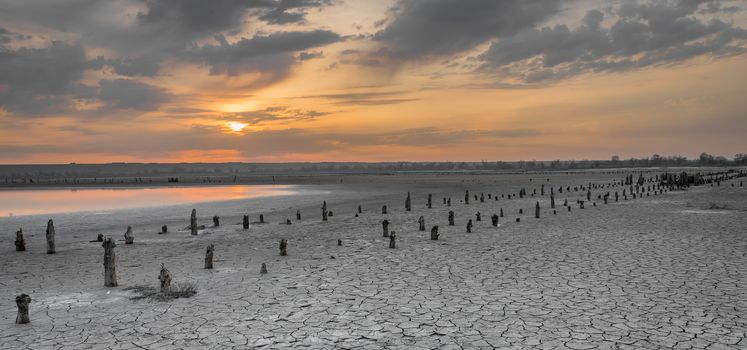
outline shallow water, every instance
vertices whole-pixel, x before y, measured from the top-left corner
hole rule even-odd
[[[294,186],[280,185],[234,185],[230,186],[146,187],[82,188],[71,188],[4,190],[0,191],[0,216],[17,216],[56,213],[66,213],[86,211],[100,211],[195,203],[246,199],[251,198],[285,195],[290,195],[296,193]]]

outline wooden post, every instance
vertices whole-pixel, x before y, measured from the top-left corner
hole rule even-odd
[[[483,203],[485,202],[485,198],[484,193],[481,193],[480,198],[480,202]]]
[[[449,210],[448,217],[449,226],[454,226],[454,212]]]
[[[432,194],[428,194],[427,208],[430,209],[432,208]]]
[[[215,215],[217,216],[213,216],[213,226],[215,227],[219,227],[220,225],[220,220],[219,216]]]
[[[469,219],[466,227],[467,233],[471,233],[471,231],[473,224],[471,219]]]
[[[125,231],[125,244],[131,244],[135,242],[135,236],[132,235],[132,228],[131,226],[127,226],[127,231]]]
[[[497,227],[499,222],[499,216],[497,214],[493,214],[491,217],[492,225],[495,227]]]
[[[540,217],[540,206],[538,201],[536,202],[535,211],[535,218],[539,219]]]
[[[430,235],[431,240],[438,240],[439,236],[439,231],[438,233],[439,228],[437,225],[435,226],[433,226],[431,230],[431,237]]]
[[[340,239],[338,239],[337,244],[338,246],[342,246],[342,240]]]
[[[384,220],[382,221],[383,233],[383,237],[389,237],[389,232],[388,225],[389,227],[389,222],[388,220]]]
[[[500,212],[499,216],[501,217],[505,217],[504,216],[503,208],[500,208]]]
[[[266,274],[268,273],[267,268],[265,263],[262,263],[261,265],[260,274]]]
[[[265,223],[263,214],[260,214],[259,217],[259,223]]]
[[[105,281],[104,285],[107,287],[116,287],[118,284],[116,274],[116,258],[114,249],[116,245],[115,241],[110,237],[106,237],[101,245],[104,249],[104,276]]]
[[[25,294],[21,294],[16,297],[16,302],[18,310],[17,316],[15,322],[17,324],[26,324],[30,323],[29,312],[29,306],[31,299],[29,295]]]
[[[382,207],[382,214],[385,215],[387,214],[387,207],[388,206],[384,205]]]
[[[327,221],[328,220],[328,216],[327,207],[326,201],[323,202],[322,213],[322,219],[323,221]]]
[[[297,210],[296,217],[297,221],[300,221],[301,219],[301,215],[300,210]]]
[[[555,200],[554,195],[552,192],[550,197],[551,201],[551,209],[555,209]]]
[[[248,215],[244,215],[242,225],[244,230],[248,229],[249,227],[249,217]]]
[[[395,238],[396,240],[396,233],[393,231],[392,231],[389,237],[390,239],[389,244],[389,248],[391,249],[395,249],[396,247]]]
[[[425,221],[424,216],[420,216],[419,221],[418,219],[419,227],[419,231],[425,231]]]
[[[405,208],[407,212],[411,211],[411,199],[410,192],[408,192],[405,202]]]
[[[53,222],[53,220],[49,219],[46,231],[47,249],[47,254],[55,254],[56,250],[55,249],[55,230]]]
[[[288,243],[287,239],[281,239],[279,249],[280,247],[280,255],[283,256],[287,256],[287,247]]]
[[[163,264],[162,263],[162,267],[160,271],[158,279],[159,279],[160,283],[160,292],[162,293],[166,293],[170,291],[172,278],[171,277],[170,271],[165,268]]]
[[[128,226],[126,231],[124,235],[125,240],[125,244],[133,244],[134,242],[134,237],[133,235],[131,226]]]
[[[362,209],[361,205],[358,205],[358,214],[362,214]]]
[[[469,204],[469,190],[466,190],[465,195],[465,204]]]
[[[161,230],[160,234],[164,234],[168,232],[168,227],[167,225],[163,225],[161,229]]]
[[[22,229],[20,229],[16,232],[16,236],[15,243],[16,251],[24,251],[26,250],[25,245],[25,241],[23,236]]]
[[[103,242],[104,237],[103,234],[99,233],[100,234],[97,234],[96,242]]]
[[[191,235],[196,235],[198,234],[197,221],[196,213],[196,209],[193,209],[191,213],[190,220],[190,229]]]
[[[213,269],[213,258],[214,246],[215,245],[211,244],[207,246],[205,258],[204,267],[206,269]]]
[[[481,214],[482,213],[478,212],[476,214],[476,221],[479,222],[481,221]]]

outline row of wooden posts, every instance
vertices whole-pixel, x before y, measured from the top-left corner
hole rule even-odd
[[[638,196],[648,195],[653,191],[657,195],[678,188],[660,178],[673,179],[665,175],[647,180],[641,175],[634,184],[631,175],[619,182],[606,183],[606,187],[629,186],[630,193],[634,199]],[[115,241],[110,236],[105,237],[100,233],[95,241],[101,242],[104,249],[104,285],[109,288],[118,286],[116,267]],[[687,183],[679,179],[688,177],[683,173],[674,178],[674,182],[685,186],[717,183],[720,187],[720,182],[746,176],[746,171],[735,174],[720,174],[707,178],[700,175],[695,183]],[[16,297],[18,311],[16,323],[29,323],[29,305],[31,298],[26,294],[21,294]],[[55,254],[55,230],[53,220],[49,219],[46,230],[47,254]],[[167,292],[171,287],[171,273],[162,265],[158,278],[161,292]],[[396,248],[396,233],[389,231],[390,221],[382,220],[383,236],[389,238],[389,248]],[[214,244],[209,244],[206,250],[204,262],[204,269],[213,269]],[[586,190],[586,201],[592,201],[591,189],[602,189],[604,185],[588,183],[588,186],[574,186],[573,191]],[[189,229],[191,235],[197,235],[199,230],[205,227],[197,225],[197,212],[194,208],[191,213]],[[22,229],[16,232],[15,246],[17,251],[26,251]],[[498,227],[500,218],[504,216],[503,208],[500,208],[500,214],[492,214],[491,219],[492,226]],[[134,240],[132,229],[129,225],[125,233],[125,244],[133,244]],[[288,239],[281,239],[279,246],[281,256],[287,256]],[[322,220],[327,221],[333,214],[327,207],[325,200],[322,207]],[[439,225],[431,227],[430,240],[439,240]],[[555,204],[554,187],[550,187],[550,207],[556,215]],[[413,209],[410,191],[405,200],[405,210],[409,212]],[[419,231],[426,231],[424,215],[418,218]],[[243,229],[249,229],[249,216],[244,214],[242,224]],[[539,219],[541,215],[540,204],[538,200],[535,205],[535,218]],[[448,224],[454,226],[454,211],[448,211]],[[606,205],[610,196],[609,190],[604,195],[599,194],[596,199],[603,199]],[[470,192],[465,190],[464,204],[469,206]],[[432,194],[428,194],[426,208],[432,208]],[[469,219],[466,227],[467,233],[472,232],[473,221]],[[521,199],[527,195],[526,189],[520,188],[518,195]],[[214,215],[213,220],[214,227],[220,226],[220,218]],[[261,263],[260,274],[267,273],[266,263]],[[485,201],[485,196],[482,192],[479,196],[474,195],[475,200]],[[443,203],[451,207],[451,198],[443,197]],[[623,199],[628,200],[626,188],[622,188]],[[570,213],[571,209],[566,198],[563,204]],[[362,214],[362,207],[358,204],[356,217]],[[477,211],[475,221],[482,221],[481,213]],[[584,209],[584,200],[577,200],[580,209]],[[540,188],[540,194],[545,196],[545,187],[543,183]],[[259,223],[265,223],[263,214],[259,214]],[[168,229],[165,224],[159,233],[167,233]],[[301,212],[297,210],[296,219],[301,221]],[[383,205],[382,214],[387,215],[387,206]],[[494,197],[498,201],[498,195],[488,194],[487,199]],[[619,201],[619,192],[615,191],[615,201]],[[570,193],[571,187],[566,185],[566,191]],[[649,181],[654,185],[643,186]],[[519,209],[519,214],[523,214],[523,209]],[[338,245],[342,245],[342,241],[338,239]],[[562,185],[558,192],[563,193]],[[286,219],[287,224],[291,223],[290,219]],[[531,196],[536,194],[535,188]],[[744,186],[741,180],[739,186]],[[503,193],[500,198],[506,198]],[[520,222],[518,216],[515,221]],[[508,198],[513,198],[509,193]]]

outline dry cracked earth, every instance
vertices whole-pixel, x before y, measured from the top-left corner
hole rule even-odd
[[[461,203],[465,190],[501,195],[540,187],[524,177],[474,177],[449,179],[350,180],[348,184],[326,186],[320,194],[265,199],[249,209],[222,207],[222,227],[208,228],[193,238],[185,230],[156,235],[162,222],[182,228],[188,224],[188,208],[113,213],[107,217],[65,216],[58,225],[58,254],[46,255],[43,242],[46,217],[0,221],[3,236],[0,240],[0,349],[186,349],[313,348],[489,349],[498,348],[559,349],[747,349],[747,187],[739,187],[739,180],[646,197],[579,208],[575,201],[585,196],[581,191],[557,194],[558,214],[551,214],[548,196]],[[198,287],[196,296],[164,302],[130,299],[135,293],[124,288],[144,284],[156,286],[161,262],[171,271],[175,281],[190,281]],[[120,238],[126,223],[133,222],[136,237],[134,246],[119,242],[116,248],[119,288],[103,287],[102,244],[87,242],[101,232]],[[549,186],[607,182],[621,175],[577,176],[556,175],[541,180]],[[15,325],[15,294],[30,293],[31,324]],[[239,224],[243,212],[264,213],[269,223],[242,230]],[[13,252],[13,234],[19,224],[26,224],[28,252]],[[397,249],[389,249],[380,224],[384,217],[392,222],[390,229],[397,232]],[[428,229],[439,224],[441,236],[438,241],[429,240],[429,232],[418,232],[417,219],[423,214]],[[205,246],[215,244],[215,269],[203,270]],[[201,223],[209,223],[216,207],[197,205]],[[325,198],[335,216],[322,223],[320,205]],[[466,233],[465,224],[479,210],[484,220],[476,223],[472,233]],[[489,216],[503,208],[505,214],[498,229],[491,226]],[[280,257],[278,248],[280,238],[289,238],[289,256]],[[403,210],[406,191],[413,193],[413,212]],[[447,210],[455,210],[456,226],[447,226]],[[534,204],[538,199],[542,206],[541,219],[534,219]],[[434,193],[434,208],[425,208],[426,193]],[[453,197],[451,209],[441,203],[444,196]],[[267,263],[269,274],[260,275],[260,263]],[[364,214],[354,217],[357,204],[363,205]],[[573,209],[569,213],[561,204],[567,198]],[[300,208],[305,218],[295,221],[295,210]],[[389,215],[381,215],[382,204],[389,205]],[[293,225],[283,225],[285,217],[293,219]],[[722,209],[707,209],[714,202]]]

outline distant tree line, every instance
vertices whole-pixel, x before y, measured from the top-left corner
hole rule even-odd
[[[4,178],[6,182],[10,179],[66,179],[87,178],[94,182],[98,179],[123,177],[138,177],[142,183],[155,178],[168,178],[169,182],[177,182],[180,175],[202,176],[211,177],[219,176],[233,178],[238,175],[295,173],[303,174],[326,173],[374,173],[440,171],[532,171],[594,169],[633,167],[656,167],[743,166],[747,165],[747,154],[740,153],[729,159],[723,156],[715,156],[704,152],[696,159],[688,159],[683,156],[662,156],[656,153],[650,157],[622,159],[616,155],[607,160],[497,161],[463,162],[383,162],[377,163],[355,162],[289,163],[128,163],[93,164],[24,165],[0,165],[0,179]]]

